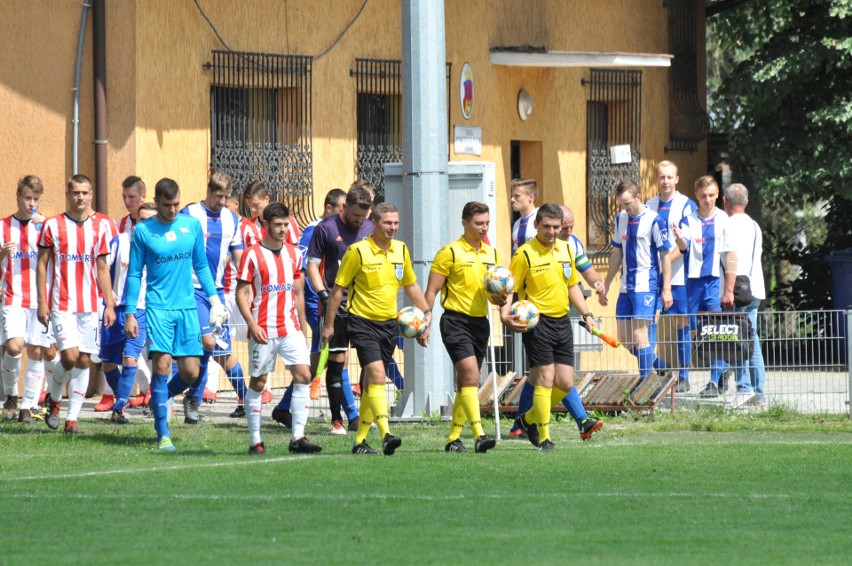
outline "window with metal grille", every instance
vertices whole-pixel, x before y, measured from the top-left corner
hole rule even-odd
[[[384,198],[384,163],[401,162],[403,157],[402,122],[402,60],[368,59],[355,59],[355,68],[350,70],[350,76],[356,77],[357,107],[357,147],[356,168],[358,177],[368,181],[376,188],[376,199],[378,203]],[[447,63],[448,123],[449,123],[451,63]]]
[[[224,51],[213,51],[213,62],[204,66],[213,71],[210,99],[211,125],[211,168],[231,175],[234,189],[239,193],[252,181],[260,179],[266,182],[275,200],[285,202],[302,227],[313,219],[312,175],[311,57]]]
[[[641,137],[641,71],[601,69],[590,69],[590,79],[582,79],[582,85],[589,85],[589,97],[587,103],[587,250],[594,258],[609,254],[614,221],[618,208],[613,197],[613,190],[619,181],[628,179],[640,182],[639,153]],[[615,164],[611,161],[610,148],[617,145],[630,145],[630,162]]]

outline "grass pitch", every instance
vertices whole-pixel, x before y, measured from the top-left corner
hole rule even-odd
[[[329,437],[327,425],[309,424],[309,436],[326,447],[320,456],[290,456],[286,450],[288,434],[275,424],[263,426],[268,456],[250,458],[244,422],[172,426],[177,453],[157,452],[150,420],[118,428],[101,420],[80,421],[86,437],[68,438],[45,427],[0,423],[0,564],[53,563],[84,564],[267,564],[507,564],[602,564],[847,563],[852,553],[852,426],[845,417],[802,417],[783,412],[733,417],[721,412],[679,412],[654,418],[631,416],[608,419],[603,431],[583,444],[572,422],[554,424],[555,453],[543,454],[524,441],[503,441],[489,454],[474,455],[469,434],[462,437],[471,450],[461,454],[442,451],[448,424],[391,426],[405,442],[394,457],[350,455],[352,437]],[[367,441],[379,447],[375,431]]]

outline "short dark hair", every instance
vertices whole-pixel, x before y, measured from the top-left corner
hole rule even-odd
[[[181,193],[178,184],[173,180],[169,178],[162,178],[155,184],[155,201],[164,200],[162,199],[170,200],[176,198]]]
[[[268,197],[270,196],[268,188],[264,181],[259,179],[253,181],[246,186],[243,192],[243,198],[246,200],[253,198],[256,196],[264,196]]]
[[[69,178],[66,184],[66,191],[69,192],[72,190],[75,185],[87,184],[92,187],[91,179],[87,176],[82,174],[76,174]]]
[[[284,203],[276,201],[271,203],[264,208],[262,215],[265,222],[269,224],[276,218],[290,218],[290,210]]]
[[[349,189],[350,191],[355,188],[358,187],[362,188],[368,191],[371,195],[375,196],[376,192],[374,185],[367,180],[362,178],[359,178],[350,185]]]
[[[357,186],[350,188],[346,196],[346,203],[347,207],[354,207],[356,206],[363,209],[368,209],[372,207],[373,200],[368,191],[363,186]]]
[[[382,214],[387,213],[398,212],[398,208],[393,204],[385,201],[373,207],[370,217],[371,221],[380,221]]]
[[[122,183],[122,188],[127,189],[136,186],[137,190],[140,194],[146,192],[146,186],[144,182],[141,178],[137,176],[132,175],[127,177],[126,177]]]
[[[43,183],[36,175],[26,175],[19,180],[17,187],[17,194],[22,196],[24,189],[30,189],[37,195],[42,195],[44,191]]]
[[[328,192],[325,198],[324,202],[324,206],[334,206],[338,200],[347,196],[346,192],[339,188],[334,188]]]
[[[539,222],[545,217],[562,221],[563,213],[559,205],[552,203],[545,203],[539,207],[535,218],[535,222]]]
[[[465,204],[463,208],[462,215],[462,220],[471,220],[474,215],[480,214],[489,213],[489,207],[485,204],[480,202],[472,201]]]
[[[616,185],[615,192],[615,197],[620,197],[624,193],[629,191],[634,195],[632,196],[638,197],[640,193],[639,186],[635,181],[629,180],[622,180]]]
[[[232,183],[230,175],[224,172],[217,171],[212,173],[209,179],[207,187],[208,192],[221,191],[225,191],[230,195],[232,191]]]

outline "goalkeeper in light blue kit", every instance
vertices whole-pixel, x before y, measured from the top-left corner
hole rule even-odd
[[[135,316],[143,268],[146,272],[146,308],[148,331],[148,352],[152,361],[151,396],[150,406],[153,411],[160,450],[175,450],[168,427],[168,379],[172,372],[172,357],[177,360],[179,377],[188,387],[198,380],[202,348],[193,281],[193,270],[210,302],[209,322],[212,328],[221,326],[228,317],[227,311],[218,296],[207,262],[203,235],[200,223],[192,217],[178,214],[180,207],[180,189],[175,181],[165,178],[156,183],[155,196],[157,215],[138,224],[134,231],[127,278],[127,295],[125,311],[125,331],[128,337],[135,338],[139,330]]]

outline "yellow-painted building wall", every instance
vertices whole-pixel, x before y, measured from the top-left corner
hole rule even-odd
[[[482,159],[497,163],[497,208],[493,217],[505,238],[498,242],[503,257],[508,257],[510,141],[523,141],[525,168],[540,173],[541,201],[564,202],[575,211],[577,234],[586,234],[586,104],[589,89],[580,83],[590,72],[583,68],[522,68],[491,65],[488,55],[492,47],[526,45],[569,51],[668,52],[668,12],[660,0],[470,0],[445,2],[447,60],[452,63],[450,123],[483,127]],[[202,67],[222,45],[193,2],[111,0],[107,3],[108,174],[110,215],[123,216],[120,183],[126,175],[137,174],[147,181],[151,198],[156,180],[168,175],[181,185],[185,202],[203,198],[210,160],[210,89],[213,72]],[[370,0],[350,28],[340,37],[364,4],[362,0],[257,0],[236,3],[229,0],[206,0],[201,5],[231,50],[317,56],[332,48],[312,65],[313,182],[316,211],[328,189],[348,186],[355,177],[356,83],[349,73],[357,58],[401,59],[401,1]],[[42,0],[6,0],[0,22],[0,37],[6,39],[7,55],[0,59],[0,182],[4,196],[12,194],[18,178],[30,172],[41,176],[48,188],[43,209],[47,214],[64,209],[63,182],[71,173],[71,129],[73,73],[82,2]],[[680,166],[682,190],[690,195],[693,180],[705,172],[705,144],[695,153],[667,153],[670,68],[644,68],[642,76],[641,172],[645,196],[652,196],[655,162],[669,158]],[[92,173],[92,48],[91,18],[86,36],[80,104],[80,172]],[[465,61],[471,64],[475,83],[475,98],[471,120],[462,118],[458,90],[459,74]],[[517,95],[524,88],[533,98],[534,112],[525,122],[517,114]],[[476,157],[451,153],[451,160],[468,160]]]

